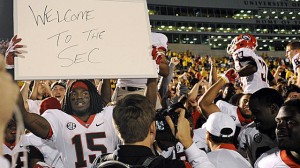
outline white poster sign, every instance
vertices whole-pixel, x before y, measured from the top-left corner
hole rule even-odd
[[[80,79],[103,78],[148,78],[157,76],[156,66],[151,56],[151,50],[150,27],[148,13],[146,4],[146,0],[14,0],[14,24],[15,32],[22,40],[21,44],[26,45],[25,52],[22,57],[17,57],[15,63],[15,79],[20,80],[45,79]]]

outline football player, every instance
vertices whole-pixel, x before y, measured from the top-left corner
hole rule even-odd
[[[99,95],[95,86],[88,80],[75,80],[68,88],[63,102],[62,111],[55,109],[48,110],[41,116],[32,113],[28,113],[22,106],[23,102],[21,97],[19,104],[23,117],[26,129],[27,128],[36,135],[44,139],[51,139],[61,154],[64,167],[91,167],[92,164],[95,158],[103,153],[113,152],[119,142],[119,141],[112,124],[112,106],[103,108],[103,100]]]
[[[227,49],[227,53],[233,57],[234,62],[236,71],[239,75],[242,86],[244,93],[253,93],[258,90],[262,88],[269,87],[269,81],[274,82],[274,77],[269,73],[267,65],[263,59],[254,52],[257,46],[257,41],[255,37],[249,34],[241,34],[233,39],[229,45]]]
[[[208,118],[210,114],[217,112],[221,112],[226,113],[232,117],[236,124],[236,126],[240,127],[249,123],[252,122],[251,115],[251,113],[248,107],[248,102],[250,95],[251,94],[244,94],[241,98],[239,102],[239,106],[235,106],[228,103],[222,100],[217,101],[216,105],[215,103],[214,105],[213,101],[217,96],[219,92],[220,89],[227,83],[232,82],[235,80],[236,76],[236,71],[233,69],[229,69],[212,87],[210,87],[208,91],[203,95],[199,101],[199,106],[201,107],[202,111],[206,118]]]
[[[278,141],[278,145],[279,149],[275,148],[265,153],[259,158],[255,164],[255,168],[262,168],[266,167],[271,168],[279,167],[281,168],[300,167],[300,155],[299,151],[300,145],[300,138],[299,134],[300,128],[300,100],[298,99],[287,100],[280,109],[278,114],[276,117],[277,126],[276,129],[276,136]]]
[[[300,85],[300,67],[299,69],[300,65],[300,54],[299,56],[300,50],[300,42],[293,42],[289,43],[286,47],[286,57],[288,57],[292,64],[293,65],[294,73],[297,73],[297,83],[296,83],[299,87]]]
[[[4,144],[2,145],[3,151],[3,156],[11,163],[11,167],[21,168],[24,167],[32,167],[37,166],[46,165],[44,162],[44,158],[42,154],[39,149],[33,146],[26,143],[26,138],[23,136],[20,137],[20,141],[17,142],[16,135],[17,130],[15,129],[17,128],[15,119],[14,118],[9,121],[9,122],[6,127],[5,132]]]
[[[277,146],[276,138],[275,133],[276,125],[275,118],[280,108],[284,102],[284,100],[280,93],[274,89],[270,88],[262,88],[251,95],[249,102],[249,107],[252,113],[254,122],[247,125],[245,129],[241,130],[238,138],[239,142],[239,152],[246,157],[248,157],[248,159],[253,166],[256,160],[260,155],[269,150]]]

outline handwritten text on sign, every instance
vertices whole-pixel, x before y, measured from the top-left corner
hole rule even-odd
[[[90,63],[100,63],[99,57],[101,57],[100,48],[93,48],[86,52],[74,53],[73,57],[68,57],[68,55],[64,55],[65,53],[76,52],[76,47],[80,44],[74,44],[70,43],[72,39],[72,35],[69,30],[65,30],[47,38],[49,40],[53,40],[56,44],[57,47],[61,47],[61,43],[67,44],[71,44],[69,46],[64,48],[58,53],[57,57],[61,62],[61,67],[68,67],[75,64],[87,61]],[[88,10],[76,12],[69,9],[61,13],[58,11],[53,9],[49,9],[48,6],[45,6],[44,13],[40,14],[36,13],[30,5],[29,7],[32,13],[37,26],[43,26],[48,23],[55,22],[59,23],[64,22],[69,22],[82,21],[87,22],[91,20],[96,18],[92,15],[94,10]],[[98,30],[98,27],[93,29],[88,30],[81,32],[83,37],[87,42],[93,40],[100,40],[104,38],[103,35],[105,32],[105,30]]]
[[[157,76],[156,67],[151,55],[150,28],[149,17],[147,11],[146,0],[42,0],[31,0],[21,1],[15,0],[14,14],[15,26],[15,33],[22,37],[22,42],[27,45],[28,53],[24,54],[24,59],[16,58],[16,79],[70,79],[83,78],[87,79],[94,78],[148,78]],[[140,64],[135,64],[137,60]],[[30,68],[34,64],[34,69]]]

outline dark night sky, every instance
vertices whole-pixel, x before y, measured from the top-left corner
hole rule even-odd
[[[0,0],[0,38],[4,38],[4,39],[8,38],[10,39],[13,35],[13,0]]]

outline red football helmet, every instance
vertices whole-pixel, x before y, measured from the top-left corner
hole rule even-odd
[[[257,45],[257,41],[255,37],[249,34],[242,34],[236,37],[232,40],[231,44],[228,45],[227,49],[227,53],[231,55],[238,49],[241,48],[248,48],[254,50],[255,50],[258,44]]]

